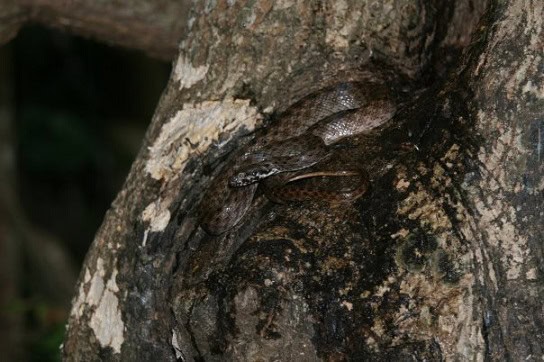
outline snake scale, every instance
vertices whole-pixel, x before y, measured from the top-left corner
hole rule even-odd
[[[210,234],[220,234],[226,232],[238,223],[250,207],[258,185],[262,183],[266,196],[274,202],[299,201],[318,199],[334,202],[354,200],[366,192],[369,185],[369,179],[364,170],[351,167],[343,170],[306,171],[307,169],[331,158],[333,154],[330,146],[347,137],[366,133],[390,120],[396,112],[396,106],[386,86],[380,83],[345,82],[326,88],[305,97],[288,108],[262,136],[257,138],[238,153],[234,164],[213,180],[200,205],[201,226]],[[330,190],[324,190],[311,185],[326,177],[331,180],[351,178],[355,186]]]

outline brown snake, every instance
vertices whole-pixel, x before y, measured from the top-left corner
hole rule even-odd
[[[387,87],[382,84],[348,82],[329,87],[308,96],[291,106],[280,117],[264,134],[242,150],[236,160],[236,164],[213,180],[200,205],[201,226],[210,234],[220,234],[227,231],[237,224],[250,207],[258,185],[263,184],[266,196],[274,202],[299,201],[318,199],[334,202],[350,201],[356,199],[365,193],[369,185],[368,177],[363,170],[351,169],[332,171],[321,170],[309,172],[304,170],[331,157],[333,153],[329,146],[347,137],[365,133],[383,124],[393,117],[396,111],[396,107],[390,96]],[[355,178],[359,180],[353,186],[332,191],[313,186],[308,187],[305,181],[319,178]]]

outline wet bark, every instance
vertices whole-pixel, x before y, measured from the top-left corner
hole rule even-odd
[[[544,353],[542,190],[542,134],[544,101],[542,24],[543,4],[539,1],[487,2],[483,1],[307,2],[250,2],[223,1],[193,3],[172,76],[126,182],[96,236],[81,273],[63,351],[67,360],[465,360],[540,359]],[[338,82],[379,77],[393,90],[400,109],[391,122],[377,133],[352,139],[344,154],[365,167],[371,176],[372,191],[359,201],[338,209],[318,203],[277,205],[258,195],[242,223],[222,236],[210,236],[199,227],[198,205],[211,180],[236,161],[228,156],[253,134],[252,130],[274,124],[273,117],[302,96]]]

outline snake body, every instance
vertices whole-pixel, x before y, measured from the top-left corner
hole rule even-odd
[[[266,196],[271,200],[277,203],[282,203],[290,201],[298,201],[319,200],[334,204],[354,200],[360,197],[367,192],[370,183],[369,178],[365,171],[353,169],[355,170],[328,171],[308,172],[299,174],[293,173],[286,173],[273,177],[267,178],[263,183]],[[305,179],[322,179],[327,178],[333,179],[356,178],[356,181],[350,181],[350,187],[345,188],[336,186],[333,190],[311,185],[300,186],[295,183]]]
[[[377,127],[389,120],[395,113],[396,107],[390,96],[387,88],[382,84],[348,82],[329,87],[308,96],[291,106],[281,116],[264,134],[240,152],[233,165],[215,179],[206,193],[200,206],[201,226],[211,234],[221,234],[236,225],[249,209],[259,183],[263,184],[267,196],[273,201],[282,202],[293,200],[299,201],[317,198],[334,202],[352,200],[365,193],[369,186],[367,174],[360,170],[352,170],[305,172],[305,170],[330,158],[333,153],[329,146],[347,137],[364,133]],[[318,177],[330,178],[359,178],[358,182],[352,188],[330,191],[298,185],[299,181]]]

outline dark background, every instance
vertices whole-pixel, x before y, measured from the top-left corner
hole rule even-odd
[[[141,53],[110,47],[40,27],[27,27],[9,44],[11,61],[15,120],[16,181],[17,195],[26,223],[36,237],[58,246],[57,253],[62,253],[62,259],[72,266],[63,275],[67,279],[56,282],[42,278],[44,272],[37,265],[32,246],[26,248],[23,260],[20,299],[3,308],[6,313],[22,314],[25,359],[36,361],[57,360],[70,305],[70,297],[59,286],[72,283],[77,277],[81,263],[97,229],[127,174],[170,72],[170,64],[151,59]]]

